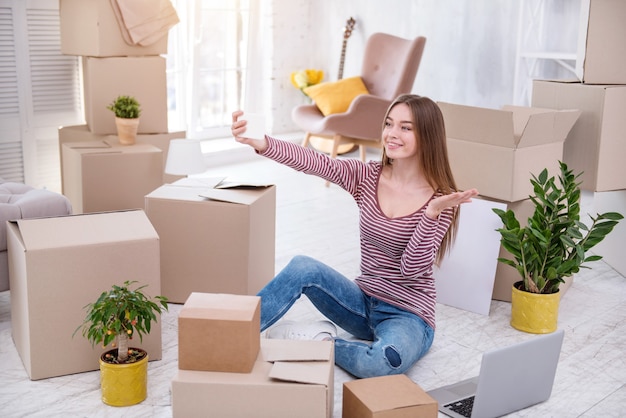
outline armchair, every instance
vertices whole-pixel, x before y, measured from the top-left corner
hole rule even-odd
[[[335,113],[324,116],[316,104],[302,105],[295,107],[292,111],[292,121],[306,132],[302,146],[307,146],[312,135],[332,140],[331,158],[336,158],[341,144],[352,143],[359,146],[361,160],[366,161],[366,147],[382,148],[381,141],[383,118],[391,102],[401,94],[411,92],[424,49],[426,38],[420,37],[410,40],[383,33],[374,33],[367,41],[360,75],[369,93],[357,96],[351,103],[347,111],[343,113]]]

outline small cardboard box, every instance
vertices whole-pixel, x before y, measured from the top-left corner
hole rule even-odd
[[[193,179],[184,179],[173,184],[160,186],[145,197],[146,212],[161,238],[161,264],[163,293],[173,302],[183,303],[191,292],[220,293],[254,295],[275,276],[275,232],[276,190],[275,186],[252,188],[214,189],[210,186],[193,185]],[[200,196],[211,192],[214,199]]]
[[[115,114],[107,108],[118,95],[134,96],[140,104],[141,112],[138,133],[163,133],[168,132],[166,69],[165,57],[160,56],[133,57],[109,57],[105,58],[89,57],[83,57],[83,72],[85,107],[85,118],[90,130],[97,134],[116,134]]]
[[[492,295],[492,299],[508,302],[511,302],[513,284],[523,279],[518,271],[514,268],[499,262],[497,264],[496,273]],[[534,205],[530,199],[527,199],[519,201],[506,203],[507,207],[502,210],[512,210],[515,214],[517,219],[522,227],[527,225],[528,218],[532,217],[534,212]],[[565,283],[560,284],[559,291],[562,297],[571,285],[573,281],[573,277],[565,277]],[[503,246],[500,246],[498,258],[507,258],[512,259],[511,254],[505,250]]]
[[[577,110],[558,110],[512,106],[505,106],[500,110],[459,105],[439,102],[445,120],[449,158],[455,180],[460,189],[477,188],[482,196],[511,202],[527,198],[532,193],[531,174],[538,175],[544,168],[556,172],[559,160],[563,159],[563,143],[569,131],[580,114]]]
[[[576,60],[576,75],[580,81],[590,84],[626,84],[626,42],[623,42],[626,38],[626,2],[619,0],[582,0],[578,44],[578,56]]]
[[[80,125],[64,126],[58,129],[59,143],[59,154],[61,158],[61,166],[63,166],[62,154],[62,148],[65,143],[78,142],[103,142],[114,144],[120,143],[116,135],[98,134],[91,132],[86,124]],[[170,141],[173,139],[186,138],[186,131],[176,131],[174,132],[149,134],[137,134],[137,142],[143,144],[149,144],[155,146],[161,150],[163,154],[163,180],[162,184],[171,183],[184,177],[167,174],[164,172]]]
[[[203,293],[193,292],[188,298],[179,314],[178,323],[178,356],[179,368],[185,370],[211,371],[241,373],[247,373],[251,371],[258,356],[260,344],[260,297],[256,296]]]
[[[94,370],[99,368],[98,360],[101,353],[112,348],[93,347],[80,331],[73,335],[86,316],[85,305],[96,301],[101,293],[110,289],[113,284],[121,284],[126,280],[135,280],[147,286],[145,290],[149,296],[160,295],[159,252],[159,237],[142,210],[21,220],[8,223],[7,231],[11,296],[11,319],[13,340],[30,379],[34,380]],[[137,337],[131,341],[131,346],[147,349],[151,361],[162,358],[160,317],[148,335],[144,335],[142,343]]]
[[[575,173],[581,173],[582,189],[592,191],[604,191],[617,190],[626,188],[626,165],[623,160],[626,153],[626,141],[623,136],[626,131],[626,85],[592,85],[576,82],[536,80],[533,82],[532,105],[555,109],[576,108],[582,111],[581,116],[570,132],[564,145],[563,160]]]
[[[438,414],[438,405],[436,401],[404,374],[361,379],[343,383],[343,418],[436,418]]]
[[[626,277],[626,258],[624,255],[624,247],[626,243],[626,221],[622,218],[610,234],[605,237],[606,238],[589,251],[595,254],[602,256],[604,261],[622,275]],[[599,213],[612,212],[618,212],[626,217],[626,190],[615,190],[617,191],[600,192],[594,193],[593,207],[594,205],[593,216]],[[592,263],[588,266],[592,268]]]
[[[130,146],[125,146],[109,141],[90,141],[88,142],[72,142],[64,144],[62,148],[62,164],[63,193],[70,199],[75,213],[86,213],[130,209],[143,209],[146,194],[159,187],[163,181],[163,153],[159,148],[148,144],[137,144]]]
[[[255,417],[290,418],[332,418],[334,406],[334,344],[329,341],[309,341],[261,339],[261,350],[251,373],[226,373],[179,370],[172,382],[172,409],[174,417],[206,417],[209,410],[212,416],[224,418]]]
[[[127,44],[124,40],[110,0],[60,0],[59,6],[61,41],[61,53],[69,55],[101,57],[116,56],[137,56],[160,55],[167,53],[168,38],[167,34],[153,44],[145,46]]]

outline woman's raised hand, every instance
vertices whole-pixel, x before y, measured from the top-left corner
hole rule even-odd
[[[268,147],[266,138],[258,139],[254,139],[243,136],[246,130],[246,126],[247,122],[245,119],[238,119],[245,114],[242,110],[238,110],[232,113],[232,119],[231,132],[236,141],[240,143],[248,145],[252,147],[258,152],[264,152]]]
[[[440,196],[430,202],[425,212],[426,216],[432,219],[437,219],[439,215],[444,209],[462,204],[471,202],[471,199],[479,194],[478,189],[469,189],[467,190]]]

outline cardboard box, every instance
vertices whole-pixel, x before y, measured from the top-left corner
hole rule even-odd
[[[106,58],[88,57],[83,57],[83,76],[85,111],[85,118],[90,130],[97,134],[116,134],[115,114],[106,108],[120,95],[134,96],[140,104],[141,110],[140,121],[138,129],[138,133],[161,133],[168,132],[166,69],[166,62],[164,57],[158,56],[146,57],[110,57]]]
[[[626,220],[622,219],[606,238],[589,251],[595,254],[602,256],[604,261],[623,276],[626,276],[626,257],[624,257],[624,247],[626,243]],[[626,217],[626,190],[616,190],[618,191],[599,192],[595,193],[593,203],[594,208],[592,213],[594,216],[599,213],[612,212],[618,212]],[[593,269],[593,262],[587,265]]]
[[[409,378],[405,374],[361,379],[343,383],[343,408],[342,418],[438,418],[438,403]]]
[[[498,262],[492,295],[492,299],[508,302],[511,302],[513,284],[523,279],[515,268]],[[532,217],[534,212],[534,205],[530,199],[509,203],[504,210],[512,210],[515,214],[522,227],[527,225],[528,218]],[[562,297],[571,285],[573,281],[573,277],[566,277],[564,283],[559,287],[559,291]],[[498,257],[513,259],[511,254],[501,246]]]
[[[450,162],[457,185],[460,189],[477,188],[482,196],[511,202],[527,198],[532,193],[531,174],[537,175],[545,168],[554,172],[558,171],[558,161],[563,159],[563,143],[569,131],[580,114],[578,110],[561,110],[511,106],[506,106],[499,110],[459,105],[439,102],[444,117],[447,135],[447,143]]]
[[[118,56],[138,56],[161,55],[167,53],[168,35],[166,34],[156,42],[148,46],[130,45],[125,42],[113,10],[110,0],[60,0],[59,6],[61,41],[61,53],[69,55],[101,57]]]
[[[626,84],[626,42],[623,42],[626,38],[626,3],[622,0],[582,0],[581,7],[578,47],[578,56],[576,60],[576,75],[580,81],[590,84]]]
[[[130,209],[143,209],[146,195],[163,184],[163,155],[160,149],[151,145],[138,143],[131,146],[124,146],[108,141],[90,141],[65,143],[62,148],[62,164],[63,194],[70,199],[75,213],[86,213]]]
[[[105,142],[113,144],[119,143],[117,135],[97,134],[91,132],[86,124],[80,125],[66,126],[59,128],[58,132],[59,138],[59,154],[61,157],[61,168],[63,165],[62,154],[62,148],[65,143],[80,142]],[[161,149],[163,157],[163,179],[162,184],[174,182],[184,177],[168,174],[164,172],[169,146],[171,139],[186,138],[186,131],[177,131],[173,132],[152,134],[137,134],[137,142],[143,144],[149,144]]]
[[[179,314],[178,321],[178,358],[179,368],[185,370],[211,371],[241,373],[249,373],[252,369],[259,353],[260,341],[260,297],[256,296],[203,293],[193,292],[188,298]]]
[[[99,368],[98,360],[101,353],[112,348],[93,347],[80,332],[72,336],[86,316],[85,305],[96,301],[101,293],[110,289],[113,284],[121,284],[126,280],[134,280],[147,285],[145,292],[151,296],[160,295],[159,254],[158,236],[143,211],[131,211],[22,220],[7,223],[7,230],[11,297],[11,319],[13,340],[30,379],[34,380],[94,370]],[[150,334],[144,335],[142,343],[138,338],[131,340],[131,346],[145,348],[151,360],[159,360],[162,356],[160,319],[153,324]]]
[[[564,145],[563,160],[576,173],[582,172],[581,189],[592,191],[604,191],[617,190],[626,188],[626,165],[623,161],[626,151],[626,141],[623,136],[626,131],[626,86],[596,85],[589,85],[576,82],[550,81],[535,80],[533,84],[532,105],[557,109],[576,108],[582,111],[581,116],[570,132]]]
[[[254,295],[275,276],[275,229],[276,195],[275,186],[254,188],[215,190],[211,186],[184,186],[193,183],[193,179],[185,179],[170,185],[163,185],[145,196],[146,212],[161,238],[161,267],[163,292],[172,302],[183,303],[191,292],[218,293]],[[214,200],[200,196],[208,192],[213,193]]]
[[[332,417],[334,406],[334,344],[329,341],[309,341],[261,339],[261,349],[252,371],[244,374],[179,370],[172,382],[172,411],[174,417],[206,417],[208,411],[214,416],[222,418],[255,417],[288,418],[328,418]]]

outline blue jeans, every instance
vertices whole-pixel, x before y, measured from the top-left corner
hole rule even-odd
[[[364,294],[356,283],[321,262],[305,256],[296,256],[279,274],[258,293],[261,298],[261,331],[265,330],[279,320],[303,294],[307,296],[315,307],[331,321],[357,338],[370,342],[351,341],[335,338],[335,361],[337,365],[358,378],[363,378],[404,373],[426,354],[433,342],[434,330],[418,316],[414,314]]]

